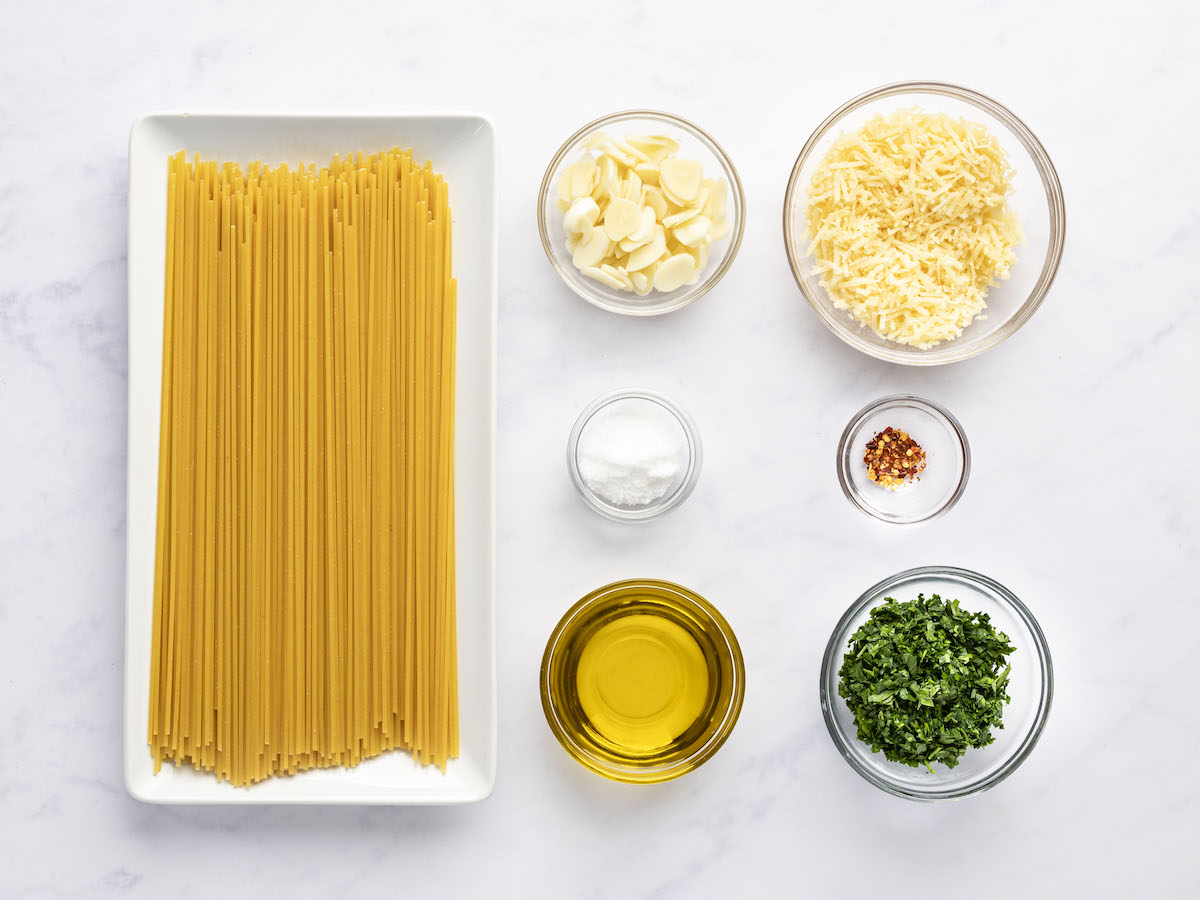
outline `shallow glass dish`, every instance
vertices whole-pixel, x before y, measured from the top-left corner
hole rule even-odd
[[[558,150],[547,167],[539,192],[537,214],[541,242],[549,260],[568,287],[585,300],[603,309],[620,314],[640,316],[660,315],[678,310],[704,295],[716,285],[732,265],[743,238],[745,201],[741,181],[731,160],[715,139],[693,123],[669,113],[649,110],[630,110],[611,114],[592,121],[571,135]],[[680,144],[679,157],[698,161],[703,165],[705,177],[724,177],[729,185],[727,213],[730,233],[712,246],[711,255],[699,281],[670,292],[653,291],[645,297],[611,288],[582,274],[574,265],[566,246],[562,212],[555,205],[558,178],[565,167],[579,158],[584,151],[581,141],[597,129],[612,132],[622,136],[664,134]]]
[[[827,728],[842,757],[867,781],[894,795],[920,801],[954,800],[987,790],[1007,777],[1026,759],[1042,734],[1053,697],[1053,670],[1046,640],[1034,616],[1014,594],[992,579],[972,571],[946,566],[931,566],[907,570],[882,581],[868,589],[850,607],[836,625],[825,650],[820,676],[820,702]],[[956,767],[935,766],[936,772],[890,762],[858,740],[853,715],[838,691],[840,666],[853,633],[867,620],[870,610],[891,596],[900,601],[914,600],[919,593],[941,595],[944,600],[959,599],[962,609],[989,614],[993,627],[1006,634],[1016,651],[1008,658],[1012,666],[1008,690],[1011,700],[1003,710],[1003,728],[993,730],[994,742],[982,748],[968,750]]]
[[[631,783],[657,783],[676,778],[699,767],[720,749],[736,724],[744,699],[745,671],[741,650],[733,631],[720,612],[696,592],[669,582],[650,579],[635,579],[611,583],[586,595],[564,615],[547,642],[540,672],[541,701],[549,727],[565,750],[585,768],[616,781]],[[624,617],[637,615],[660,616],[684,630],[699,646],[708,666],[707,691],[702,710],[690,727],[668,744],[647,752],[632,752],[608,739],[591,723],[580,701],[576,679],[584,649],[598,630]]]
[[[692,492],[699,478],[703,455],[699,432],[695,423],[685,410],[665,395],[650,390],[631,388],[612,391],[597,398],[580,414],[571,431],[567,449],[568,468],[572,482],[579,494],[590,507],[601,514],[616,521],[641,522],[654,518],[682,504]],[[589,487],[580,471],[579,446],[584,429],[596,414],[610,405],[628,399],[646,400],[658,404],[677,420],[686,439],[686,459],[680,474],[665,494],[648,504],[636,506],[622,506],[610,502]]]
[[[842,433],[837,452],[838,479],[844,494],[859,510],[889,524],[915,524],[937,518],[954,506],[964,492],[970,472],[970,449],[963,427],[948,410],[933,401],[912,395],[898,394],[883,397],[869,404],[854,415]],[[892,490],[871,481],[863,458],[868,441],[889,426],[906,432],[926,451],[926,466],[918,478]]]
[[[992,99],[963,87],[939,82],[904,82],[882,86],[852,99],[831,113],[808,139],[794,165],[784,198],[783,225],[786,253],[799,288],[826,325],[844,342],[869,355],[886,361],[909,365],[938,365],[968,359],[1000,343],[1025,324],[1042,303],[1056,275],[1065,243],[1065,210],[1060,180],[1045,150],[1030,129],[1008,109]],[[854,319],[847,311],[837,309],[813,269],[814,259],[808,252],[809,240],[804,234],[808,205],[808,188],[817,166],[841,133],[859,127],[872,116],[914,106],[930,112],[942,112],[983,124],[994,134],[1007,153],[1015,172],[1009,204],[1018,215],[1028,243],[1015,248],[1016,259],[1009,278],[990,287],[986,295],[987,309],[957,337],[923,350],[883,339]]]

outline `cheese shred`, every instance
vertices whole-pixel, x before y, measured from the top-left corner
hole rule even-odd
[[[1014,246],[1025,243],[1019,220],[1008,204],[1013,173],[1004,149],[984,125],[943,114],[909,108],[874,117],[853,132],[841,134],[819,165],[810,183],[806,234],[816,270],[834,305],[885,339],[924,350],[956,337],[985,310],[987,288],[1009,275],[1015,259]]]

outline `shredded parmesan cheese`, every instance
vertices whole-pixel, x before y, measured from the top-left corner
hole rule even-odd
[[[957,337],[985,309],[987,288],[1009,275],[1015,257],[1013,246],[1025,243],[1018,219],[1007,203],[1013,173],[1003,148],[985,126],[941,113],[926,113],[912,107],[874,118],[853,132],[841,134],[820,164],[810,183],[807,234],[821,281],[835,305],[885,339],[923,349]]]

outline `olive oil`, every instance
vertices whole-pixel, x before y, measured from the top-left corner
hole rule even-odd
[[[632,580],[608,585],[584,597],[562,619],[548,642],[541,673],[543,707],[552,731],[566,750],[585,766],[612,779],[633,782],[661,782],[694,769],[716,752],[731,731],[740,710],[744,689],[744,666],[736,639],[722,615],[699,595],[666,581]]]
[[[595,729],[607,741],[641,755],[667,746],[690,729],[706,708],[710,685],[708,665],[696,640],[681,626],[659,615],[635,614],[613,620],[596,631],[581,653],[575,679],[580,706]]]

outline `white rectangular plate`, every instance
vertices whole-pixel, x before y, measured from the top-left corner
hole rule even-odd
[[[497,201],[494,130],[485,118],[468,114],[393,115],[161,114],[146,115],[133,126],[130,143],[128,269],[129,291],[129,415],[124,736],[125,775],[128,792],[141,801],[165,803],[263,803],[450,804],[485,800],[494,786],[497,750],[494,573],[494,398],[497,297]],[[147,740],[161,380],[167,165],[169,155],[181,149],[217,161],[324,164],[336,154],[379,151],[393,147],[412,148],[418,160],[430,159],[448,181],[453,219],[453,268],[459,284],[456,432],[456,537],[461,753],[444,774],[433,767],[419,767],[404,753],[392,752],[349,769],[327,769],[274,778],[249,788],[236,788],[188,768],[165,767],[155,776]]]

